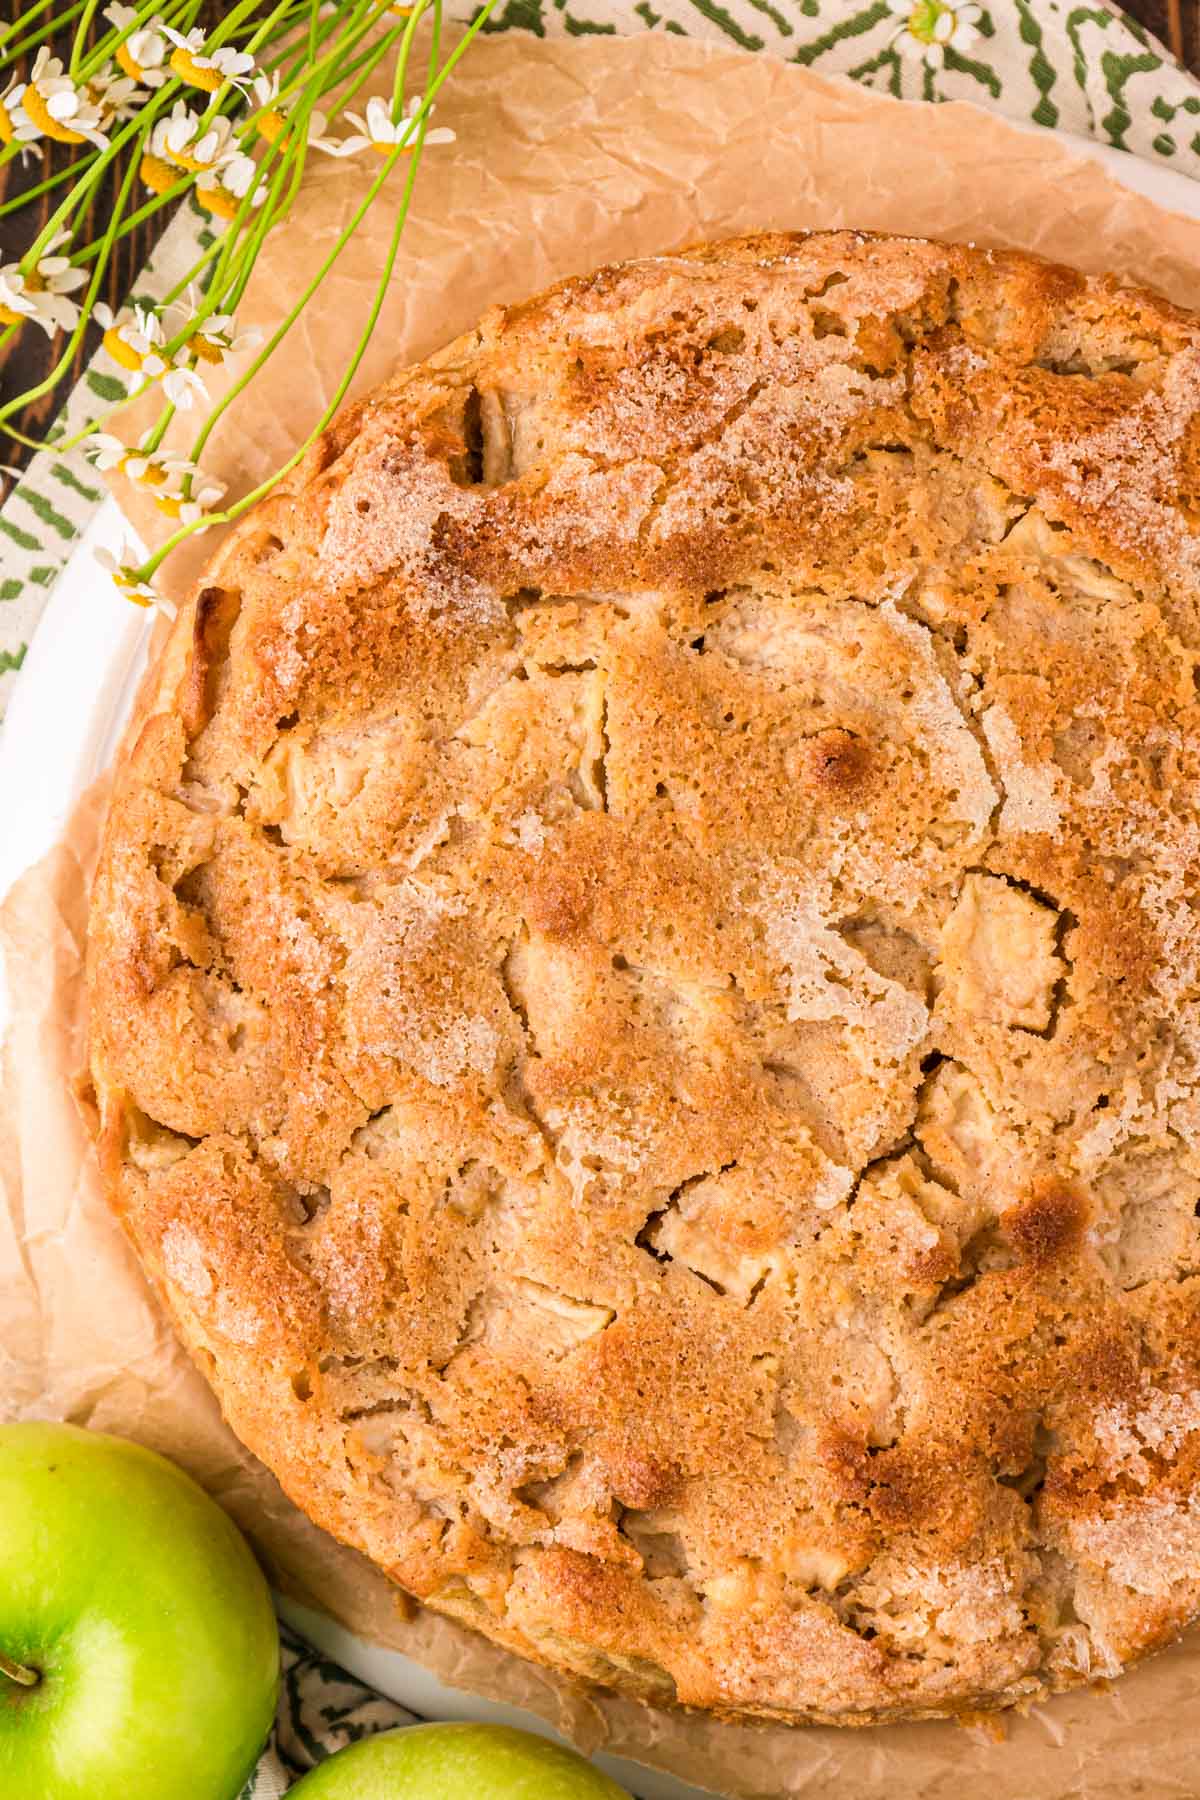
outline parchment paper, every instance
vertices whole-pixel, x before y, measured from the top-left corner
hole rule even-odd
[[[99,1194],[79,1078],[85,1064],[81,973],[87,885],[104,795],[84,799],[62,846],[19,883],[0,915],[12,1001],[0,1133],[0,1416],[59,1416],[124,1433],[162,1449],[193,1471],[252,1534],[281,1585],[368,1637],[406,1651],[451,1681],[550,1717],[587,1749],[601,1744],[742,1800],[843,1793],[852,1799],[1167,1800],[1200,1794],[1200,1634],[1122,1679],[1111,1694],[1070,1694],[1011,1722],[1003,1738],[942,1723],[851,1731],[739,1727],[580,1690],[397,1598],[381,1576],[308,1524],[222,1424],[214,1400],[163,1322]],[[1196,297],[1200,223],[1156,210],[1062,147],[965,106],[907,107],[763,58],[664,37],[543,44],[515,33],[476,48],[438,113],[459,135],[454,150],[428,153],[399,269],[355,391],[466,329],[484,308],[605,260],[761,226],[853,225],[1031,247],[1084,267],[1131,272],[1184,302]],[[318,314],[215,433],[205,463],[242,491],[277,464],[320,411],[358,330],[388,223],[386,206],[328,284]],[[291,222],[268,242],[241,310],[242,322],[274,324],[351,204],[361,168],[319,161]],[[172,559],[166,588],[181,596],[217,534]],[[162,542],[164,521],[127,492],[121,497],[145,538]]]

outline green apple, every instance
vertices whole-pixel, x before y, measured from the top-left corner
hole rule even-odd
[[[404,1728],[370,1737],[344,1749],[309,1773],[289,1793],[288,1800],[485,1800],[630,1800],[627,1792],[573,1752],[525,1731],[474,1723],[445,1723]]]
[[[25,1423],[0,1426],[0,1795],[6,1800],[236,1800],[273,1721],[278,1675],[278,1636],[269,1590],[248,1546],[226,1515],[190,1478],[161,1457],[123,1440],[61,1424]]]

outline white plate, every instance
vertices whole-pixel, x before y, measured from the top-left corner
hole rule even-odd
[[[77,798],[110,761],[143,667],[150,629],[149,616],[124,602],[96,567],[92,553],[100,545],[117,551],[130,534],[112,500],[102,505],[54,587],[0,729],[0,893],[54,845]],[[410,1658],[364,1644],[327,1619],[286,1604],[280,1609],[303,1635],[367,1683],[423,1717],[475,1718],[514,1723],[553,1737],[541,1720],[447,1686]],[[1200,184],[1167,169],[1072,136],[1070,147],[1100,162],[1122,183],[1169,209],[1200,218]],[[706,1800],[702,1792],[659,1773],[613,1758],[597,1757],[598,1764],[645,1800]],[[0,980],[0,1033],[3,1027],[4,991]]]

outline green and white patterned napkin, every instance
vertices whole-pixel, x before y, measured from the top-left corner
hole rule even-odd
[[[1200,84],[1117,6],[1061,0],[859,0],[503,0],[486,30],[524,30],[540,35],[630,34],[650,29],[732,43],[856,81],[907,100],[972,100],[1020,121],[1091,137],[1200,179]],[[95,472],[81,453],[37,455],[0,513],[0,718],[56,575],[102,497]],[[135,298],[161,295],[193,261],[206,229],[203,214],[182,207],[137,287]],[[119,397],[125,376],[104,350],[99,352],[67,405],[69,421],[83,420],[87,406]],[[448,14],[465,23],[476,12],[474,0],[448,0]]]
[[[283,1628],[282,1633],[282,1677],[276,1727],[270,1745],[239,1800],[280,1800],[296,1778],[341,1748],[375,1732],[417,1722],[413,1714],[381,1698]]]
[[[656,30],[734,43],[915,101],[970,100],[1023,122],[1094,138],[1200,179],[1200,84],[1116,6],[1061,0],[1000,0],[989,6],[966,0],[644,0],[504,0],[487,30],[526,30],[540,36],[629,33]],[[53,582],[103,495],[94,471],[77,452],[60,457],[49,451],[36,456],[0,515],[0,717]],[[412,1715],[377,1696],[284,1632],[284,1679],[277,1730],[242,1800],[277,1800],[299,1774],[346,1744],[373,1731],[412,1722]],[[204,215],[183,207],[137,286],[135,298],[153,298],[165,292],[204,246]],[[68,403],[68,423],[121,395],[123,372],[101,350]],[[450,0],[450,14],[465,23],[476,10],[471,0]]]

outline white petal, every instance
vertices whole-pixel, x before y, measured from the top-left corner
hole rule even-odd
[[[354,135],[341,141],[330,140],[314,141],[314,146],[329,155],[336,157],[345,157],[356,153],[360,150],[369,146],[372,141],[368,136]]]
[[[390,112],[383,100],[378,97],[374,97],[368,102],[366,118],[366,127],[371,137],[377,140],[392,141],[394,127]]]
[[[72,118],[80,109],[80,99],[75,90],[64,92],[55,92],[45,100],[46,110],[53,119],[64,123]]]

